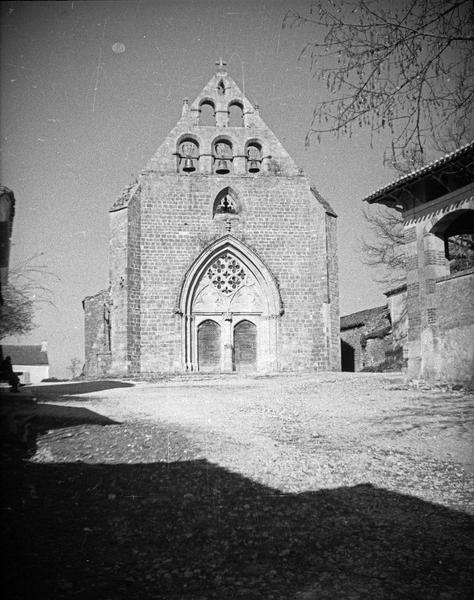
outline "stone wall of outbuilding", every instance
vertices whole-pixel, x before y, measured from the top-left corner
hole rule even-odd
[[[437,354],[439,375],[441,379],[449,383],[455,383],[459,382],[474,385],[474,269],[440,279],[436,283],[437,309],[438,326],[439,330]]]
[[[104,290],[92,296],[86,297],[83,302],[85,325],[85,357],[84,372],[89,377],[100,377],[109,373],[111,365],[110,308],[110,299],[108,290]]]
[[[405,218],[405,244],[407,279],[408,359],[408,377],[415,379],[437,380],[455,383],[472,383],[472,355],[474,351],[474,336],[470,336],[473,321],[472,276],[468,273],[452,276],[445,252],[445,242],[437,227],[440,221],[461,211],[474,210],[474,186],[471,184],[439,198],[433,202],[423,205]]]

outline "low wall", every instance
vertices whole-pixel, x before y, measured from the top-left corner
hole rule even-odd
[[[21,372],[22,374],[20,377],[20,382],[24,384],[33,384],[40,383],[44,379],[49,378],[49,365],[22,365],[14,364],[12,369],[16,372]]]
[[[436,282],[438,325],[439,379],[452,383],[474,384],[474,269],[451,276],[445,277]]]

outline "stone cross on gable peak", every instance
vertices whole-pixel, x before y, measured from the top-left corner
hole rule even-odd
[[[225,67],[227,66],[227,63],[221,56],[217,62],[215,63],[218,68],[218,71],[224,72],[226,71]]]

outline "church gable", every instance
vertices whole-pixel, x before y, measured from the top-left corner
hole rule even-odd
[[[154,171],[162,173],[179,173],[185,175],[233,174],[254,176],[259,175],[280,175],[295,176],[301,172],[288,153],[260,116],[258,106],[252,104],[225,70],[221,64],[218,71],[191,104],[186,98],[183,103],[181,118],[160,146],[146,167],[146,171]]]
[[[330,206],[320,197],[266,124],[255,107],[228,75],[221,60],[214,75],[193,102],[184,101],[181,118],[134,183],[127,187],[110,212],[110,374],[151,374],[176,371],[202,371],[328,369],[339,368],[339,327],[335,216]]]

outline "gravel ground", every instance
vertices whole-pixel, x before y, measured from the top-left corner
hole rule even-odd
[[[305,374],[268,377],[206,376],[168,378],[155,383],[103,382],[40,386],[30,391],[37,399],[36,404],[16,402],[13,409],[18,416],[32,414],[37,438],[34,450],[5,452],[3,474],[4,531],[8,558],[4,565],[7,598],[59,598],[227,600],[232,598],[289,600],[350,599],[467,599],[473,584],[474,459],[472,449],[474,414],[472,394],[440,388],[408,387],[397,374]],[[3,403],[4,414],[12,411]]]

